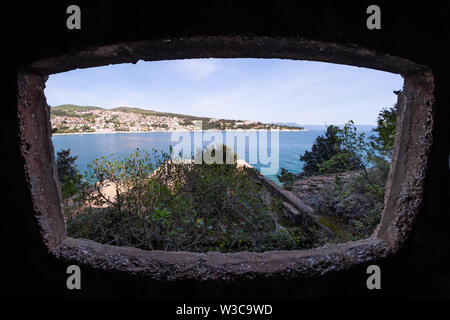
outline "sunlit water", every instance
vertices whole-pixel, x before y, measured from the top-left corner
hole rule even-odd
[[[55,154],[62,149],[71,148],[71,155],[78,156],[76,164],[82,173],[86,170],[89,162],[98,157],[111,155],[125,157],[137,150],[136,148],[149,151],[155,149],[159,151],[168,152],[171,145],[176,145],[178,140],[172,141],[172,132],[148,132],[146,133],[130,133],[96,134],[56,135],[51,138],[55,149]],[[271,133],[268,134],[267,152],[269,157],[273,159],[278,156],[279,164],[278,173],[284,168],[294,173],[298,173],[302,171],[303,165],[299,158],[306,150],[310,150],[316,138],[325,133],[325,126],[322,130],[317,127],[307,128],[307,131],[283,131],[279,132],[279,150],[278,154],[271,154]],[[250,151],[259,154],[258,150],[250,149],[248,140],[247,138],[245,157],[238,153],[238,158],[243,159],[249,162],[249,155]],[[370,136],[372,127],[366,126],[360,126],[358,131]],[[256,168],[268,167],[268,165],[262,165],[258,156],[258,163],[250,163]],[[266,177],[278,183],[277,174],[267,174]],[[203,146],[210,144],[212,142],[204,139]],[[246,135],[246,132],[234,132],[234,134],[241,135]],[[260,133],[254,132],[258,138]],[[193,139],[191,149],[194,150]],[[258,144],[252,147],[258,149]],[[194,133],[190,133],[191,137]]]

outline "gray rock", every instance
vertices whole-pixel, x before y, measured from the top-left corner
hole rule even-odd
[[[351,194],[342,201],[336,204],[335,209],[338,216],[342,217],[347,220],[352,220],[356,218],[361,218],[369,214],[373,206],[372,201],[367,197],[361,194]]]

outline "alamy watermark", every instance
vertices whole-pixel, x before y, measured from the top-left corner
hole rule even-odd
[[[204,163],[209,164],[224,164],[224,158],[226,164],[234,164],[234,154],[237,154],[238,158],[244,160],[252,166],[258,165],[262,175],[273,175],[278,173],[279,169],[279,130],[239,130],[211,131],[202,129],[202,121],[194,121],[194,132],[173,132],[171,136],[171,141],[176,143],[173,147],[171,153],[172,160],[180,162],[187,160],[193,160],[195,164],[200,164]],[[226,155],[223,154],[225,148],[216,148],[222,145],[226,145]],[[270,133],[270,144],[268,142]],[[205,143],[208,143],[205,148]]]
[[[371,265],[367,267],[366,273],[371,275],[367,278],[366,285],[369,290],[377,289],[381,289],[381,270],[379,266],[377,265]]]
[[[381,10],[379,6],[377,5],[371,5],[367,7],[366,13],[371,15],[366,19],[366,25],[369,30],[377,30],[381,29]]]
[[[79,266],[77,265],[71,265],[67,267],[66,272],[69,275],[66,281],[66,285],[69,290],[71,290],[75,289],[80,290],[81,288],[81,271]]]
[[[77,5],[69,5],[66,10],[66,13],[71,15],[67,18],[66,23],[66,25],[69,30],[80,30],[81,28],[81,10],[79,6]]]

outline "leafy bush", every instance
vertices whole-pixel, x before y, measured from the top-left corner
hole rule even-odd
[[[279,224],[279,217],[283,214],[280,202],[273,198],[269,192],[254,179],[255,171],[250,168],[237,168],[236,164],[196,164],[192,161],[174,161],[166,154],[153,150],[152,154],[138,150],[125,159],[100,157],[90,164],[86,177],[91,187],[84,186],[73,200],[73,205],[66,207],[66,218],[69,236],[87,238],[98,242],[122,246],[131,246],[152,250],[185,250],[202,252],[211,251],[227,252],[248,250],[255,251],[301,248],[312,245],[304,240],[311,232],[301,230],[295,227],[284,227]],[[215,153],[220,149],[208,149],[208,153]],[[222,145],[224,151],[229,150]],[[236,161],[236,155],[231,157]]]
[[[304,162],[303,171],[299,174],[294,174],[290,172],[285,168],[281,168],[281,173],[277,176],[280,181],[286,185],[288,185],[297,179],[326,173],[341,172],[357,169],[357,162],[342,150],[342,141],[339,136],[342,131],[339,127],[332,125],[326,127],[326,134],[317,137],[310,151],[305,151],[303,155],[300,156],[300,161]]]
[[[281,168],[281,171],[279,175],[277,175],[278,178],[280,182],[287,185],[287,184],[291,183],[299,178],[299,175],[293,173],[284,168]]]
[[[356,174],[348,181],[342,181],[337,174],[335,183],[320,191],[319,201],[316,208],[321,214],[325,224],[338,231],[338,237],[334,240],[341,241],[354,240],[369,237],[379,223],[384,204],[384,198],[386,183],[389,171],[395,135],[397,115],[397,105],[392,106],[394,107],[382,109],[378,115],[377,126],[373,131],[378,134],[366,137],[364,133],[358,133],[353,121],[349,121],[343,128],[329,126],[325,135],[317,138],[311,151],[307,151],[299,158],[305,162],[305,168],[303,174],[296,176],[283,169],[279,180],[288,184],[284,188],[292,188],[292,182],[297,178],[319,174],[331,174],[352,171]]]
[[[317,137],[311,151],[306,151],[299,159],[305,163],[303,169],[302,176],[309,176],[324,173],[320,169],[319,165],[335,157],[339,156],[339,162],[335,164],[333,169],[337,172],[356,169],[357,165],[353,158],[343,156],[342,141],[339,136],[341,129],[336,126],[331,125],[327,127],[326,135]]]
[[[393,107],[389,108],[383,108],[380,112],[377,119],[377,127],[373,131],[378,134],[371,136],[372,143],[372,147],[378,151],[382,155],[390,159],[392,156],[393,147],[395,138],[396,131],[397,113],[397,103]]]
[[[307,151],[299,158],[305,163],[301,174],[296,175],[283,168],[278,176],[280,181],[287,184],[297,179],[314,175],[328,173],[336,173],[354,170],[365,170],[369,167],[391,158],[395,136],[397,116],[397,104],[390,108],[383,108],[380,112],[377,119],[377,127],[372,130],[378,134],[366,137],[364,133],[358,134],[355,126],[352,120],[348,121],[344,128],[340,128],[332,125],[328,126],[325,135],[317,137],[312,147],[311,151]]]
[[[365,189],[369,188],[374,195],[376,195],[382,202],[384,194],[384,187],[385,181],[374,181],[369,172],[370,168],[384,169],[387,173],[389,170],[389,164],[385,157],[378,150],[384,148],[380,144],[378,149],[373,147],[376,143],[372,135],[368,140],[364,133],[357,133],[357,128],[353,125],[353,121],[349,121],[342,129],[337,129],[337,137],[340,142],[340,150],[328,160],[323,162],[318,165],[320,172],[327,173],[345,172],[351,170],[357,170],[365,180],[366,184]],[[352,167],[348,167],[348,163],[352,163]]]

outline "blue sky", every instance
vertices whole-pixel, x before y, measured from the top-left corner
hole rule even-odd
[[[356,124],[375,124],[380,108],[392,106],[396,101],[396,96],[392,91],[402,89],[403,81],[400,75],[368,69],[327,63],[278,59],[243,59],[195,59],[147,62],[140,61],[136,64],[122,64],[77,70],[51,75],[46,84],[45,94],[50,105],[71,104],[97,106],[107,108],[123,106],[217,118],[248,120],[267,122],[295,122],[306,125],[342,124],[352,119]]]

